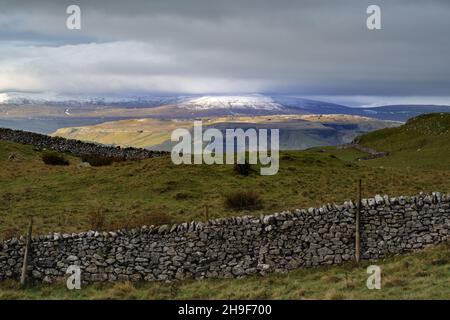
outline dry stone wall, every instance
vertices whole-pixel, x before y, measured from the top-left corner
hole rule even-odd
[[[66,152],[71,153],[76,156],[90,155],[94,155],[111,158],[126,160],[138,160],[168,154],[167,152],[159,151],[155,151],[138,148],[123,148],[103,145],[95,143],[91,143],[79,141],[80,140],[67,139],[60,137],[55,137],[24,131],[4,128],[0,128],[0,140],[9,141],[24,144],[32,145],[39,149],[46,149],[61,152]]]
[[[139,281],[150,281],[192,278],[232,278],[261,273],[282,272],[301,267],[338,264],[354,259],[355,218],[356,206],[350,201],[340,205],[328,205],[318,208],[290,211],[257,217],[248,216],[217,219],[206,222],[195,222],[172,225],[144,227],[127,231],[103,232],[92,231],[75,234],[50,234],[34,238],[31,246],[30,277],[36,281],[50,282],[64,277],[69,265],[80,265],[83,283],[120,280]],[[435,193],[431,195],[422,194],[415,197],[401,197],[393,198],[377,196],[363,201],[361,217],[361,235],[362,259],[377,259],[390,255],[414,251],[449,240],[450,220],[450,195]],[[25,240],[13,238],[0,244],[0,279],[19,278]]]

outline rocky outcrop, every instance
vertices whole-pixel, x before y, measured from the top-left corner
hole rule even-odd
[[[193,222],[176,225],[151,226],[127,231],[101,232],[92,231],[74,234],[50,234],[34,238],[31,247],[30,275],[34,280],[50,282],[63,277],[69,265],[81,266],[83,283],[123,280],[136,281],[141,280],[150,281],[192,278],[232,278],[271,272],[284,272],[295,268],[337,264],[354,259],[355,218],[356,206],[350,201],[340,205],[327,205],[320,208],[301,209],[257,217],[248,216],[217,219],[205,222]],[[362,259],[379,259],[388,255],[409,252],[448,241],[450,232],[450,195],[435,193],[431,195],[422,194],[416,197],[403,197],[393,198],[379,196],[363,200],[361,215],[361,237]],[[25,239],[14,238],[0,244],[0,279],[19,278]]]
[[[109,146],[93,143],[84,142],[77,140],[66,139],[61,137],[53,137],[49,136],[25,131],[0,128],[0,140],[2,140],[31,145],[39,149],[53,150],[53,151],[70,153],[76,156],[93,155],[121,160],[135,160],[155,157],[167,154],[168,152],[154,151],[136,148],[124,148]]]

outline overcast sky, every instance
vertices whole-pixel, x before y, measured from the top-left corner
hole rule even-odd
[[[304,1],[225,0],[79,1],[38,1],[0,0],[0,91],[49,91],[63,93],[107,94],[112,93],[292,93],[309,96],[393,96],[437,99],[450,96],[450,1],[381,0],[326,0]],[[372,3],[382,7],[382,31],[369,31],[366,27],[366,7]],[[66,26],[66,7],[71,4],[79,4],[82,11],[82,30],[68,30]]]

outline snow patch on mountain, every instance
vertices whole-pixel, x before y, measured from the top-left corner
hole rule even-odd
[[[177,105],[180,107],[193,110],[229,109],[242,109],[265,110],[271,111],[284,109],[283,105],[276,102],[269,96],[257,95],[247,95],[245,96],[205,96],[188,100]]]

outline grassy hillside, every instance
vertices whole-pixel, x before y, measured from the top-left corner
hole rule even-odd
[[[359,267],[349,264],[340,266],[305,269],[300,269],[284,274],[272,274],[264,276],[256,276],[240,279],[234,279],[185,281],[173,283],[141,283],[133,284],[129,283],[99,284],[91,285],[78,290],[68,291],[63,282],[50,285],[44,285],[20,291],[18,283],[9,281],[0,283],[0,300],[9,299],[448,299],[450,295],[450,287],[448,283],[450,276],[450,245],[442,245],[422,252],[391,258],[376,262],[381,268],[381,290],[368,290],[366,286],[367,275],[366,268],[371,263],[365,262]]]
[[[161,144],[165,141],[170,139],[171,132],[177,128],[190,128],[193,122],[183,121],[178,121],[151,119],[148,119],[143,119],[123,120],[106,122],[90,126],[61,128],[52,134],[54,136],[60,136],[65,138],[86,141],[95,141],[104,144],[111,144],[123,146],[130,146],[142,148],[149,146]]]
[[[389,157],[372,161],[378,165],[386,165],[390,166],[423,169],[431,168],[450,169],[450,163],[449,159],[450,151],[450,113],[438,113],[419,116],[408,121],[405,125],[395,128],[384,129],[376,131],[363,135],[358,139],[360,144],[373,148],[380,151],[386,151],[390,153]]]
[[[250,214],[271,213],[286,209],[321,205],[328,202],[339,202],[355,198],[357,179],[362,178],[364,182],[364,194],[368,197],[380,192],[393,195],[414,194],[420,191],[440,190],[445,192],[450,190],[450,171],[441,169],[427,168],[413,173],[407,168],[373,166],[373,161],[359,162],[354,160],[364,154],[353,150],[337,150],[333,148],[317,148],[302,152],[294,151],[281,153],[279,174],[272,176],[260,176],[257,168],[248,176],[237,175],[231,165],[173,165],[169,157],[139,161],[121,162],[103,167],[79,168],[80,159],[67,156],[71,164],[67,166],[48,166],[41,161],[41,153],[28,146],[0,141],[0,236],[6,237],[23,232],[30,218],[34,217],[36,233],[50,232],[73,232],[98,227],[92,222],[100,214],[106,221],[105,228],[115,228],[125,226],[131,221],[146,223],[160,223],[204,219],[205,206],[209,205],[210,217]],[[243,190],[252,190],[260,195],[262,202],[260,209],[252,211],[225,209],[224,200],[227,194]],[[16,161],[7,160],[12,153],[16,156]]]

